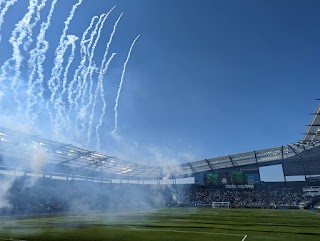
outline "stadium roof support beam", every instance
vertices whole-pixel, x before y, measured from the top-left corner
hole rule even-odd
[[[175,173],[179,173],[178,172],[175,168],[176,167],[172,167],[172,168],[174,171],[174,173],[170,170],[170,173],[173,178],[176,179],[176,176],[174,174]]]
[[[285,183],[286,181],[287,183],[287,180],[284,169],[284,162],[282,158],[281,163],[282,171]]]
[[[256,151],[254,149],[254,155],[256,163],[257,164],[258,164],[258,160]]]
[[[296,155],[300,157],[301,159],[301,157],[291,145],[288,145],[288,146],[295,154]]]
[[[301,148],[305,151],[306,150],[305,145],[301,144],[302,145],[299,145],[295,143],[293,145],[297,147],[297,148]]]
[[[208,165],[211,170],[214,170],[211,165],[207,159],[204,159]]]
[[[161,167],[159,178],[161,178],[163,174],[163,169]]]
[[[319,136],[320,134],[316,132],[314,133],[308,132],[310,133],[305,133],[305,135],[314,135]]]
[[[190,163],[189,161],[188,164],[190,167],[193,173],[194,174],[195,174],[195,170],[194,169]]]
[[[319,141],[319,135],[318,135],[320,124],[320,104],[317,109],[313,114],[314,116],[311,122],[308,126],[308,128],[306,132],[302,141],[304,143],[312,142],[315,141]]]
[[[229,155],[229,158],[231,162],[233,167],[235,167],[232,157]]]

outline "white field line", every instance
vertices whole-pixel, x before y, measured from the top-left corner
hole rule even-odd
[[[320,213],[312,212],[314,211],[309,211],[304,209],[305,212],[310,213],[317,215],[320,215]]]
[[[149,229],[138,229],[132,226],[124,226],[131,229],[132,229],[136,231],[144,231],[161,232],[166,232],[183,233],[201,234],[210,235],[220,235],[233,236],[242,237],[244,238],[240,241],[245,241],[247,237],[247,235],[244,236],[240,234],[220,233],[208,232],[188,231],[180,230],[167,230]],[[21,241],[27,241],[25,240],[11,239],[11,238],[9,239],[0,239],[0,240]],[[119,229],[122,227],[107,227],[105,228],[114,229]]]
[[[149,229],[137,229],[135,230],[142,231],[146,231],[163,232],[161,231],[166,232],[184,233],[201,234],[212,235],[221,235],[234,236],[243,237],[243,235],[239,234],[220,233],[204,232],[192,231],[176,230],[165,230]]]
[[[132,226],[124,226],[131,229],[132,229],[136,231],[143,231],[160,232],[166,232],[183,233],[199,234],[212,235],[218,235],[233,236],[242,237],[244,238],[240,241],[245,241],[245,240],[247,237],[247,235],[239,234],[221,233],[209,232],[188,231],[182,230],[177,230],[167,229],[163,230],[157,229],[148,229],[136,228]],[[115,228],[117,227],[106,227],[112,229],[118,229],[122,227]],[[161,227],[160,225],[159,227]]]
[[[127,227],[135,230],[137,229],[131,226],[126,226]]]

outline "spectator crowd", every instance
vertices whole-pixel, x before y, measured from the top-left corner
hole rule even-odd
[[[267,184],[269,185],[256,185],[254,189],[229,189],[225,187],[216,187],[193,185],[164,185],[160,186],[152,185],[97,183],[85,181],[77,181],[55,180],[47,178],[41,178],[35,182],[30,186],[26,185],[28,177],[21,177],[15,181],[5,195],[1,196],[10,205],[0,206],[0,215],[68,212],[91,211],[114,209],[147,209],[169,207],[210,207],[213,202],[229,202],[231,208],[298,208],[301,203],[306,203],[311,200],[303,196],[302,185]]]

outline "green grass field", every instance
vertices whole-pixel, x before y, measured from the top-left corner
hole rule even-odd
[[[95,240],[130,241],[165,241],[169,240],[180,241],[251,241],[256,240],[299,241],[320,241],[320,217],[319,213],[313,213],[301,210],[285,210],[223,209],[203,209],[181,208],[179,209],[165,209],[154,211],[125,211],[101,213],[87,213],[80,215],[44,215],[24,217],[18,217],[10,218],[4,217],[0,219],[0,240],[86,240],[91,241]]]

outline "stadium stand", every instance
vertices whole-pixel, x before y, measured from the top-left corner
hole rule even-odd
[[[11,207],[0,208],[1,215],[14,215],[44,213],[50,213],[94,211],[114,209],[148,209],[168,207],[211,207],[212,202],[230,202],[230,208],[299,208],[314,199],[314,197],[308,197],[303,195],[302,189],[306,183],[297,182],[284,184],[285,183],[265,183],[258,185],[253,189],[228,189],[222,186],[214,188],[204,186],[192,185],[163,185],[155,188],[154,185],[120,184],[111,184],[80,181],[73,181],[57,180],[46,178],[41,178],[36,181],[35,185],[27,186],[32,181],[29,177],[21,177],[15,181],[11,188],[8,198]]]
[[[186,193],[189,202],[195,206],[207,206],[214,202],[230,202],[230,207],[237,208],[273,208],[275,207],[280,208],[280,207],[287,208],[299,208],[301,203],[309,202],[308,197],[304,196],[300,186],[292,185],[283,187],[277,183],[265,185],[258,185],[253,189],[227,189],[223,188],[217,189],[209,189],[207,188],[203,189],[195,188]]]

